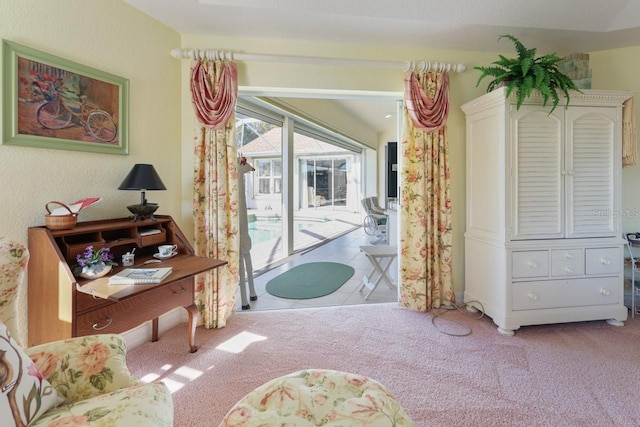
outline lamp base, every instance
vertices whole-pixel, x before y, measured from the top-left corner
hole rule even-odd
[[[157,210],[160,205],[153,203],[147,203],[145,204],[139,204],[127,206],[127,209],[133,214],[132,223],[140,219],[141,220],[148,216],[151,221],[157,221],[153,214]]]

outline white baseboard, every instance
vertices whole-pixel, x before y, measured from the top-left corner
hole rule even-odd
[[[148,321],[138,327],[125,332],[121,334],[124,339],[129,350],[133,349],[151,340],[152,334],[152,322]],[[161,338],[162,333],[173,328],[181,323],[186,323],[188,320],[187,312],[181,307],[179,307],[163,315],[159,319],[159,334]]]

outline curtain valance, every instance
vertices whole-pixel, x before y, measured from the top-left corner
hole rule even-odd
[[[234,62],[224,61],[194,61],[191,67],[191,79],[190,84],[192,96],[192,102],[197,119],[204,126],[210,129],[215,130],[223,127],[234,112],[238,89],[237,72],[237,66]],[[214,86],[214,81],[219,83]],[[210,76],[217,73],[217,76]]]
[[[404,94],[406,106],[410,117],[415,127],[430,132],[437,131],[445,125],[448,116],[449,108],[449,98],[448,94],[449,84],[449,78],[447,73],[420,73],[412,71],[405,74],[404,85]],[[421,78],[426,79],[442,80],[434,85],[430,85],[424,84],[424,87],[434,87],[434,94],[426,94],[420,81]]]

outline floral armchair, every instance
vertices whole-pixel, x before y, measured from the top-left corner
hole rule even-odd
[[[144,384],[131,375],[126,365],[126,344],[119,335],[109,334],[81,337],[43,344],[25,350],[21,348],[17,329],[18,307],[17,298],[29,257],[27,249],[21,244],[0,238],[0,415],[0,425],[61,427],[66,426],[173,426],[173,406],[170,392],[162,382]]]

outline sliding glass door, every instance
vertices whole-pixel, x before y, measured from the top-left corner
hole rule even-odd
[[[321,134],[307,130],[299,131],[295,124],[291,140],[285,140],[283,118],[241,107],[236,116],[238,152],[256,169],[245,177],[245,193],[247,202],[249,225],[249,234],[252,240],[252,261],[257,272],[292,254],[322,243],[360,226],[360,168],[353,166],[361,163],[361,154],[342,145],[331,143],[323,139]],[[283,147],[293,147],[293,166],[290,177],[283,176]],[[285,239],[283,219],[287,217],[285,207],[293,207],[292,240]],[[293,193],[287,194],[284,184],[288,178],[292,184]],[[296,123],[288,118],[286,123]]]
[[[303,160],[303,168],[306,172],[306,183],[309,193],[309,197],[306,206],[309,207],[334,206],[346,206],[347,198],[347,158],[339,155],[335,157],[327,159],[317,158]]]

